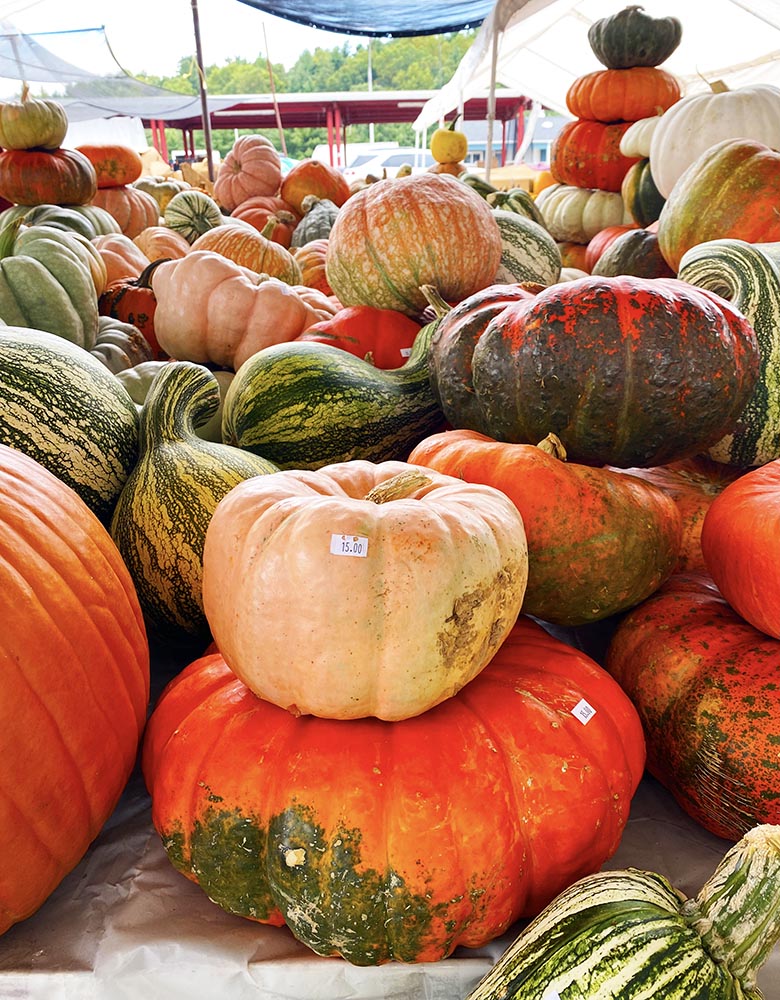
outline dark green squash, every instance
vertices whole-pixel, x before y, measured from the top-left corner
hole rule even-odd
[[[645,227],[658,220],[665,201],[664,197],[659,192],[652,176],[649,157],[644,157],[630,167],[623,180],[621,188],[621,196],[632,219],[638,226]]]
[[[613,15],[599,19],[590,26],[587,37],[593,51],[599,61],[609,69],[623,69],[638,66],[659,66],[678,48],[682,35],[682,23],[674,16],[655,18],[645,13],[641,6],[631,5]]]
[[[591,274],[606,276],[631,275],[644,278],[671,278],[676,276],[659,250],[657,234],[644,229],[632,229],[621,234],[609,244],[591,269]]]
[[[337,216],[339,208],[333,201],[311,194],[305,196],[302,203],[303,216],[294,228],[291,239],[291,247],[296,248],[316,239],[327,239]]]

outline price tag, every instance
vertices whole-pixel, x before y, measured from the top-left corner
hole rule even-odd
[[[581,699],[570,712],[585,726],[597,712],[585,699]],[[551,1000],[555,1000],[554,996]]]
[[[331,554],[343,556],[366,557],[368,550],[368,537],[342,534],[331,534],[330,551]]]
[[[410,347],[399,348],[399,352],[402,357],[407,358],[411,356],[412,348]]]
[[[549,988],[543,995],[542,1000],[561,1000],[560,996],[558,992],[552,988]]]

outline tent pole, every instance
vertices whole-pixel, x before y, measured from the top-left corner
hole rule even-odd
[[[489,184],[493,150],[493,130],[495,117],[496,97],[497,60],[499,29],[494,28],[492,43],[490,86],[488,98],[488,111],[487,130],[485,179]]]
[[[201,102],[204,142],[209,180],[213,183],[215,178],[212,149],[211,126],[208,105],[206,83],[201,44],[199,23],[198,0],[191,0],[196,51],[196,56]]]

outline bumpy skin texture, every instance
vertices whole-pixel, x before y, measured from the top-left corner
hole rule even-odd
[[[637,715],[618,685],[586,655],[556,640],[529,619],[522,618],[488,667],[455,697],[415,719],[389,724],[372,719],[345,721],[298,718],[251,695],[217,653],[192,663],[171,683],[159,701],[146,732],[143,765],[153,804],[153,818],[173,864],[225,909],[272,925],[287,922],[294,934],[321,955],[341,955],[354,964],[437,961],[461,945],[475,948],[505,931],[519,916],[536,914],[560,890],[584,873],[596,871],[617,847],[643,767],[644,745]],[[571,712],[582,698],[596,711],[586,723]]]
[[[510,305],[489,324],[476,346],[472,357],[473,384],[484,419],[478,430],[500,440],[535,444],[552,431],[560,438],[571,461],[594,465],[610,464],[621,467],[658,465],[704,451],[732,427],[751,395],[759,375],[759,351],[755,331],[729,303],[713,294],[675,279],[591,276],[544,289],[535,298]]]
[[[778,794],[777,720],[780,709],[777,679],[780,666],[780,642],[757,631],[729,606],[708,578],[676,574],[658,592],[622,619],[607,649],[605,665],[637,707],[646,733],[649,770],[666,786],[689,815],[714,834],[734,841],[757,823],[777,823],[780,818]]]

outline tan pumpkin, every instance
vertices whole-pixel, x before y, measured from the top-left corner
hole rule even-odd
[[[152,261],[162,258],[171,259],[178,259],[190,251],[190,244],[182,235],[165,226],[148,226],[132,239],[133,241],[146,256]]]
[[[191,250],[207,250],[217,252],[236,263],[256,272],[270,275],[292,285],[302,283],[302,272],[300,266],[288,249],[265,235],[269,228],[260,233],[253,228],[229,223],[217,226],[198,237],[191,246]]]
[[[217,506],[207,529],[203,560],[203,602],[214,638],[229,667],[259,696],[291,712],[341,719],[375,716],[388,721],[414,717],[453,695],[485,667],[515,624],[527,585],[528,557],[522,519],[513,503],[501,491],[400,462],[373,463],[355,460],[313,471],[291,470],[254,478],[236,486]],[[349,628],[332,627],[348,620]]]
[[[271,141],[264,136],[252,134],[238,137],[220,165],[214,184],[214,198],[224,210],[231,212],[247,199],[253,196],[272,196],[278,193],[282,180],[281,160]]]
[[[158,202],[148,193],[131,185],[123,185],[118,187],[104,188],[99,189],[90,203],[108,211],[115,220],[123,233],[132,239],[146,227],[159,225],[160,215]]]
[[[91,242],[98,250],[106,266],[107,284],[123,278],[136,278],[152,262],[130,237],[123,234],[109,234],[95,237]]]
[[[332,295],[332,290],[326,276],[326,262],[328,241],[326,237],[309,241],[300,247],[294,249],[295,258],[301,268],[302,274],[302,284],[319,290],[328,295]]]
[[[332,313],[315,308],[304,300],[293,287],[275,278],[261,275],[211,250],[192,250],[181,259],[160,263],[152,277],[152,288],[156,297],[155,332],[160,348],[171,357],[203,364],[209,363],[235,370],[249,357],[266,346],[293,340],[312,324],[328,317]]]

